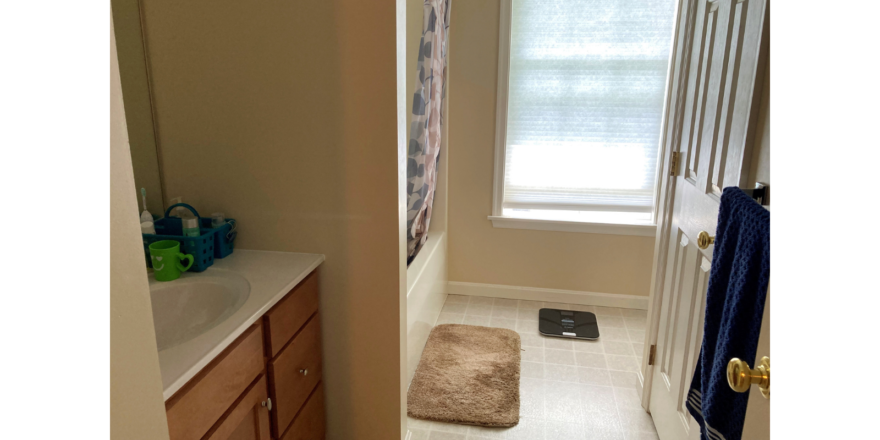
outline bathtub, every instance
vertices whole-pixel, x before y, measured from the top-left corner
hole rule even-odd
[[[407,384],[411,381],[430,332],[436,322],[447,296],[447,249],[445,232],[432,233],[422,249],[407,269]]]

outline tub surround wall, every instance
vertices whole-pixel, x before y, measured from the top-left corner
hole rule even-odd
[[[409,384],[420,359],[429,334],[437,320],[447,296],[447,257],[446,238],[444,233],[433,232],[419,254],[410,265],[407,272],[407,355],[406,383]]]
[[[401,322],[406,293],[402,241],[399,164],[405,135],[398,133],[397,11],[395,3],[333,1],[272,3],[256,7],[231,0],[186,2],[160,0],[141,3],[164,182],[169,197],[179,196],[206,214],[219,211],[239,221],[238,248],[316,253],[327,255],[320,274],[322,315],[326,320],[322,330],[328,439],[386,440],[400,437],[405,391],[401,370],[405,367],[405,322]]]

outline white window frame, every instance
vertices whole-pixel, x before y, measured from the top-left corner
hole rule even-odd
[[[660,192],[660,166],[655,186],[653,224],[598,223],[598,222],[532,219],[504,216],[502,205],[504,198],[504,185],[506,154],[506,136],[508,105],[510,53],[512,10],[512,0],[501,0],[500,7],[498,73],[496,105],[496,128],[493,200],[492,216],[487,216],[495,228],[523,229],[620,235],[649,236],[656,236],[657,209]],[[659,148],[658,157],[664,157],[664,147],[661,141]],[[661,125],[665,132],[666,120],[665,111]],[[668,105],[664,97],[664,108]]]

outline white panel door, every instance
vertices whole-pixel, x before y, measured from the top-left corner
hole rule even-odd
[[[670,106],[674,121],[669,143],[679,154],[679,166],[675,177],[669,177],[666,185],[674,185],[674,196],[666,209],[673,209],[663,260],[661,289],[654,293],[662,296],[653,303],[653,315],[657,317],[655,356],[651,373],[649,407],[659,435],[662,440],[699,439],[699,428],[684,406],[702,341],[703,320],[713,246],[701,250],[697,245],[698,234],[703,230],[714,237],[721,192],[724,187],[754,185],[743,181],[748,173],[750,130],[753,130],[757,102],[756,81],[763,73],[758,71],[766,8],[766,0],[680,0]]]
[[[770,401],[762,396],[761,392],[753,384],[749,397],[742,438],[746,440],[770,440]],[[768,284],[768,289],[763,316],[759,340],[756,352],[756,362],[765,356],[772,359],[770,352],[770,288]],[[749,367],[755,368],[755,364]]]

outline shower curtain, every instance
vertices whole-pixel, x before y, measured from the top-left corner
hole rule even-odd
[[[449,12],[450,0],[425,0],[424,5],[423,31],[419,50],[416,88],[413,97],[410,137],[408,147],[407,176],[407,232],[408,264],[413,260],[428,238],[427,234],[430,222],[439,162],[443,108],[445,92],[446,61],[448,42]]]

